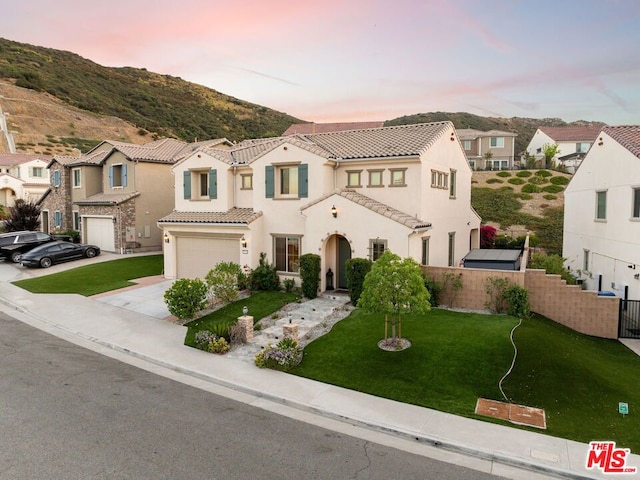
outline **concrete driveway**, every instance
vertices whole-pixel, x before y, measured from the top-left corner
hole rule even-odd
[[[137,285],[93,296],[91,298],[101,302],[160,319],[166,319],[171,316],[163,299],[164,292],[171,286],[174,280],[167,280],[162,276],[156,276],[133,280]],[[27,268],[9,261],[0,261],[0,281],[11,282],[24,279],[34,278],[55,273],[90,264],[142,255],[156,254],[160,252],[153,252],[140,254],[122,255],[106,252],[92,259],[81,259],[56,265],[46,269],[40,268]]]

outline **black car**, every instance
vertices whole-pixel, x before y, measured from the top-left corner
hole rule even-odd
[[[76,244],[65,241],[55,241],[34,248],[21,256],[21,265],[28,267],[38,267],[47,268],[55,263],[59,263],[80,258],[92,258],[100,254],[100,248],[94,245],[86,245]]]
[[[0,258],[9,259],[15,263],[19,263],[22,254],[40,245],[59,240],[70,240],[70,238],[65,236],[53,236],[42,232],[26,231],[19,231],[0,234]]]

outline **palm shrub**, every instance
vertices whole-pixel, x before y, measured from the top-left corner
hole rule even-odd
[[[310,253],[300,256],[300,265],[301,287],[304,296],[309,299],[313,299],[317,297],[319,287],[320,279],[321,259],[319,255]]]
[[[350,258],[345,263],[347,287],[349,290],[352,305],[356,305],[362,293],[365,276],[371,270],[372,264],[371,260],[363,258]]]
[[[169,289],[164,294],[164,300],[167,305],[169,312],[181,320],[192,319],[198,311],[202,310],[207,305],[207,286],[201,279],[180,279],[175,281]]]

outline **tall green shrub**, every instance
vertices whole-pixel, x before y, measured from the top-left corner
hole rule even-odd
[[[300,266],[301,286],[303,294],[307,299],[312,299],[317,297],[320,282],[321,256],[310,253],[300,256]]]
[[[514,284],[507,287],[504,291],[503,296],[508,305],[507,313],[518,318],[527,319],[530,315],[530,307],[527,290],[519,285]]]
[[[251,272],[251,289],[255,291],[265,290],[266,291],[280,290],[280,280],[275,266],[272,265],[267,261],[265,252],[261,252],[258,266]]]
[[[371,270],[372,264],[371,260],[363,258],[352,258],[347,260],[345,264],[347,287],[349,289],[351,302],[355,306],[362,293],[365,276]]]
[[[240,266],[233,262],[218,262],[213,269],[208,272],[205,278],[208,288],[215,299],[225,303],[229,303],[235,300],[238,296],[238,286],[242,281],[241,279],[245,276]]]

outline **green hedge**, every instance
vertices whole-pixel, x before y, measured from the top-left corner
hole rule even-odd
[[[362,294],[364,281],[366,275],[371,269],[372,263],[369,259],[361,258],[354,258],[347,260],[345,264],[347,285],[350,293],[351,302],[353,305],[357,305],[358,300]]]
[[[562,176],[555,176],[549,179],[550,183],[554,185],[567,185],[569,182],[569,178]]]
[[[521,185],[525,183],[525,179],[524,181],[523,179],[518,177],[513,177],[515,178],[510,178],[508,181],[508,183],[515,185]]]
[[[516,175],[517,177],[526,178],[531,176],[533,172],[526,170],[522,171],[520,171],[516,173]]]
[[[301,287],[304,296],[309,299],[313,299],[317,297],[320,281],[321,259],[319,255],[310,253],[300,256],[300,265]]]
[[[505,171],[501,171],[496,174],[496,175],[500,177],[507,178],[505,177],[510,177],[512,176],[510,172]]]

